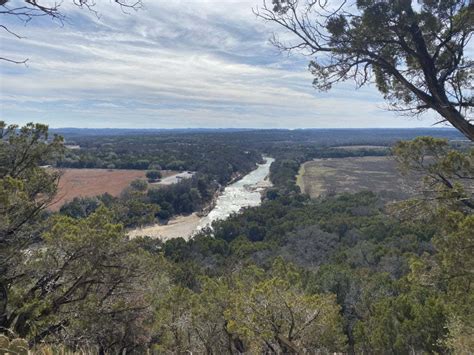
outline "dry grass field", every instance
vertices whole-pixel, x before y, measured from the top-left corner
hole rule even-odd
[[[136,170],[122,170],[116,169],[112,170],[102,169],[62,169],[62,175],[60,179],[58,193],[56,199],[49,209],[53,211],[59,210],[61,206],[70,201],[76,197],[92,197],[107,193],[117,197],[134,179],[141,179],[146,180],[146,171]],[[164,178],[178,173],[173,171],[162,171]]]
[[[365,150],[376,151],[374,152],[381,151],[385,151],[389,149],[388,147],[384,146],[364,145],[353,145],[351,146],[339,146],[333,147],[333,149],[337,149],[351,151]]]
[[[319,159],[303,164],[297,179],[297,183],[303,193],[309,194],[312,199],[332,193],[353,192],[368,190],[379,193],[388,200],[396,200],[406,198],[413,194],[416,189],[412,184],[398,172],[396,162],[389,157],[359,157],[324,159]]]

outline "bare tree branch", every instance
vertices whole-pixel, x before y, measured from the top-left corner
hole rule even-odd
[[[26,24],[35,18],[40,17],[48,17],[59,22],[62,26],[67,17],[61,10],[62,1],[52,3],[41,0],[23,0],[15,2],[13,6],[9,5],[13,2],[10,0],[0,0],[0,15],[8,16],[11,18],[15,18]],[[136,11],[142,8],[142,0],[111,0],[121,8],[124,13],[128,13],[127,10],[134,10]],[[99,15],[95,9],[96,4],[95,0],[70,0],[73,4],[80,8],[84,8],[99,16]],[[29,59],[21,60],[16,60],[5,57],[0,57],[0,61],[4,61],[16,64],[25,64]],[[1,28],[18,39],[25,38],[10,30],[6,25],[0,24]],[[23,3],[24,5],[17,6],[16,3]]]

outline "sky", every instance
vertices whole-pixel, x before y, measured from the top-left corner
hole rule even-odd
[[[345,128],[428,127],[436,121],[434,114],[419,118],[401,117],[386,110],[386,104],[374,87],[356,90],[354,82],[340,84],[325,94],[312,88],[312,78],[307,69],[309,58],[301,55],[281,53],[268,42],[272,32],[280,30],[255,17],[252,11],[263,0],[144,0],[142,10],[125,12],[109,0],[96,0],[99,17],[88,11],[76,8],[65,0],[61,6],[68,20],[62,25],[47,18],[34,19],[27,24],[11,19],[1,19],[11,29],[25,38],[18,39],[0,30],[1,56],[19,60],[29,58],[26,66],[0,61],[0,119],[10,123],[42,122],[54,127],[111,128]]]

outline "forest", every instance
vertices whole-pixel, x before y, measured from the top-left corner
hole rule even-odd
[[[471,185],[474,150],[468,146],[453,148],[446,139],[422,137],[396,143],[386,154],[394,154],[402,169],[424,170],[426,191],[414,199],[387,205],[370,191],[351,194],[336,194],[313,200],[301,194],[295,182],[300,162],[319,156],[341,156],[341,150],[307,143],[289,136],[285,154],[278,155],[280,143],[272,143],[284,137],[279,131],[263,145],[261,139],[223,140],[240,164],[234,171],[245,173],[265,154],[273,153],[276,159],[269,172],[273,187],[267,190],[261,206],[247,209],[202,231],[189,241],[179,238],[165,242],[149,238],[128,239],[124,227],[148,222],[164,211],[188,213],[186,209],[167,201],[169,194],[206,194],[206,178],[217,182],[218,177],[210,174],[149,193],[133,187],[122,197],[115,199],[106,196],[80,200],[65,206],[59,213],[51,213],[44,208],[54,197],[58,174],[40,167],[46,163],[60,165],[71,157],[60,135],[50,135],[46,126],[33,123],[21,128],[2,124],[1,171],[2,329],[9,329],[0,346],[10,349],[28,348],[37,351],[87,351],[103,353],[131,352],[178,353],[189,351],[208,353],[300,353],[304,352],[395,353],[461,353],[472,349],[472,249],[474,224]],[[220,143],[202,146],[202,161],[210,161]],[[185,134],[181,141],[208,141]],[[148,154],[140,142],[135,150],[144,156]],[[93,156],[89,148],[74,154]],[[370,154],[364,149],[346,154]],[[148,205],[150,217],[145,217],[143,205]],[[115,146],[106,144],[110,155]],[[124,153],[117,144],[117,157]],[[435,153],[426,164],[418,164]],[[183,157],[190,152],[184,144]],[[253,154],[243,148],[248,145],[252,147]],[[266,132],[247,133],[258,136]],[[102,156],[101,147],[96,154]]]

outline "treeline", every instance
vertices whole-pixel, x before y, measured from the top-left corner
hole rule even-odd
[[[211,142],[246,145],[250,147],[277,144],[281,146],[287,144],[298,142],[305,145],[316,145],[322,147],[328,147],[352,145],[367,145],[390,146],[401,140],[410,140],[420,136],[431,136],[437,138],[453,140],[465,140],[464,136],[454,129],[446,128],[416,128],[410,129],[404,128],[398,129],[394,128],[380,129],[352,129],[296,129],[292,130],[282,129],[262,129],[258,130],[246,129],[183,129],[162,130],[106,129],[54,129],[53,132],[64,136],[68,143],[77,144],[88,141],[93,142],[97,139],[103,140],[111,137],[127,139],[134,136],[147,138],[158,137],[169,142],[178,141],[193,140],[197,138]]]
[[[270,168],[270,179],[273,183],[274,187],[270,189],[266,192],[266,196],[271,199],[274,199],[278,196],[285,195],[291,193],[300,193],[299,189],[296,185],[296,177],[298,174],[301,165],[304,161],[305,158],[299,157],[301,158],[289,159],[285,159],[277,158]]]

